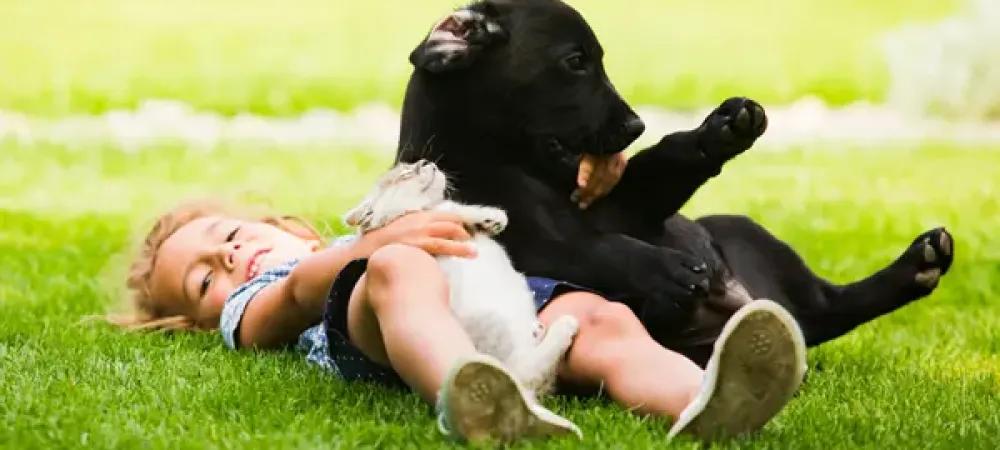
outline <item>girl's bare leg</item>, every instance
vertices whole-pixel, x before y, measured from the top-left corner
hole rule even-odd
[[[479,353],[449,308],[447,283],[435,259],[421,250],[403,245],[388,245],[373,253],[369,259],[366,273],[354,288],[348,308],[348,328],[352,343],[375,362],[392,367],[425,401],[444,409],[446,427],[469,439],[492,438],[511,440],[525,436],[545,436],[580,432],[575,425],[543,408],[527,397],[506,370],[495,360]]]
[[[433,404],[448,371],[456,361],[478,355],[471,341],[448,307],[448,288],[445,278],[429,255],[415,248],[396,246],[387,246],[370,257],[366,273],[357,284],[348,307],[348,321],[351,341],[364,353],[377,363],[393,367],[400,377],[426,401]]]
[[[704,372],[686,358],[657,344],[645,331],[638,319],[627,307],[588,293],[576,292],[562,295],[552,300],[540,315],[545,325],[561,315],[572,314],[578,318],[582,327],[559,374],[565,381],[584,386],[602,386],[613,400],[640,413],[671,418],[674,422],[669,437],[683,433],[707,440],[719,437],[735,436],[761,429],[790,400],[801,383],[805,369],[805,344],[801,331],[790,314],[775,303],[765,300],[754,301],[737,311],[725,326],[716,343],[713,355]]]
[[[580,322],[580,330],[560,371],[560,378],[575,385],[601,387],[616,402],[639,413],[676,419],[697,393],[703,378],[703,370],[685,357],[658,344],[650,337],[639,320],[627,306],[609,301],[599,296],[583,292],[573,292],[558,296],[547,305],[540,315],[542,323],[547,325],[558,316],[569,314],[577,317]]]

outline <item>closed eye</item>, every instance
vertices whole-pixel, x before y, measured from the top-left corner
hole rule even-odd
[[[203,297],[207,291],[212,282],[214,277],[212,271],[207,272],[200,285],[199,290],[199,295]],[[230,242],[235,239],[236,235],[242,227],[236,226],[226,237],[224,242]]]
[[[213,274],[210,270],[205,276],[202,281],[199,291],[199,295],[203,297],[207,291],[207,290],[211,283],[213,278]]]
[[[240,228],[239,226],[235,227],[232,232],[227,235],[226,240],[226,242],[231,242],[235,237]]]

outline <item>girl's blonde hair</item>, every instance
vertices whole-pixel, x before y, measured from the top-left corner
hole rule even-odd
[[[246,209],[238,210],[217,200],[207,199],[196,199],[180,203],[158,217],[135,251],[130,262],[126,279],[128,313],[103,315],[102,319],[129,331],[140,330],[192,330],[196,328],[194,321],[190,317],[180,316],[166,316],[150,293],[149,284],[160,246],[179,229],[188,223],[200,218],[221,215],[266,223],[306,239],[322,240],[321,234],[304,218],[292,215],[252,214]]]

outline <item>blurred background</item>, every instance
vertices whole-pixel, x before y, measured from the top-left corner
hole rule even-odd
[[[405,57],[438,17],[458,5],[452,0],[368,1],[324,0],[7,0],[0,3],[0,108],[6,113],[48,118],[139,109],[152,100],[171,100],[194,110],[225,115],[296,116],[320,109],[350,114],[374,105],[390,111],[398,107],[410,68]],[[749,95],[772,109],[808,100],[811,107],[838,108],[862,102],[896,106],[901,112],[977,120],[1000,115],[1000,8],[994,0],[774,0],[740,1],[629,0],[626,4],[601,0],[570,1],[592,24],[607,50],[607,68],[620,91],[634,104],[676,111],[706,108],[731,95]]]
[[[130,154],[153,148],[157,155],[215,152],[234,147],[309,153],[311,158],[337,158],[336,167],[349,165],[362,174],[368,157],[380,162],[396,143],[399,104],[411,69],[406,57],[436,20],[457,6],[453,0],[363,1],[329,0],[0,0],[0,144],[12,155],[70,152]],[[757,143],[761,151],[812,146],[910,147],[934,140],[974,145],[1000,141],[1000,2],[993,0],[717,0],[702,2],[671,0],[570,0],[590,22],[607,50],[606,65],[615,85],[648,122],[641,145],[676,129],[694,126],[721,100],[738,94],[761,101],[771,117],[768,133]],[[32,195],[32,201],[62,203],[56,186],[65,178],[46,185],[27,168],[38,161],[23,157],[4,174],[9,189],[51,187]],[[118,202],[71,202],[67,208],[129,208],[151,204],[136,198],[128,183],[111,187],[106,176],[89,185],[106,197],[109,189],[123,190]],[[312,149],[348,149],[352,156],[345,159]],[[351,199],[353,187],[340,187],[335,191]],[[297,163],[286,158],[287,172]],[[18,203],[12,195],[0,201]]]
[[[437,18],[458,5],[452,0],[424,0],[379,2],[335,0],[9,0],[0,2],[0,140],[7,142],[50,142],[61,147],[88,148],[98,145],[130,150],[171,141],[202,149],[237,143],[290,147],[306,145],[384,149],[395,145],[397,112],[410,68],[406,56]],[[992,0],[780,0],[691,2],[676,0],[631,0],[625,5],[604,0],[570,1],[589,20],[607,50],[606,66],[617,88],[641,111],[649,127],[642,144],[668,131],[697,124],[705,111],[730,95],[746,95],[763,103],[774,119],[760,146],[779,147],[810,141],[909,142],[940,138],[985,141],[1000,140],[996,127],[983,123],[1000,115],[1000,3]]]
[[[3,57],[0,79],[0,104],[6,109],[40,115],[100,113],[117,108],[134,108],[146,98],[180,99],[195,108],[230,114],[244,112],[268,115],[298,114],[319,106],[347,111],[369,102],[398,104],[409,69],[405,56],[439,16],[458,5],[454,0],[423,0],[379,2],[312,0],[33,0],[0,2],[0,53]],[[632,0],[624,3],[599,0],[569,1],[587,17],[608,50],[607,65],[619,89],[634,102],[670,108],[704,107],[734,92],[743,92],[774,106],[813,96],[834,107],[861,101],[885,102],[894,83],[903,89],[928,90],[973,101],[970,94],[996,84],[996,20],[1000,7],[988,0],[802,0],[714,1]],[[981,114],[1000,114],[995,93]],[[895,46],[885,43],[895,34]],[[907,27],[918,28],[902,37]]]

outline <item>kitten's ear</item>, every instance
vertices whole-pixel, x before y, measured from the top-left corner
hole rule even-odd
[[[472,9],[460,9],[439,20],[424,41],[411,52],[409,60],[414,67],[433,73],[441,73],[468,67],[491,44],[506,42],[510,36],[498,20],[499,12],[490,4],[481,4]]]
[[[344,214],[342,219],[347,226],[356,228],[361,226],[365,222],[369,220],[372,214],[368,200],[361,202],[361,203]]]

